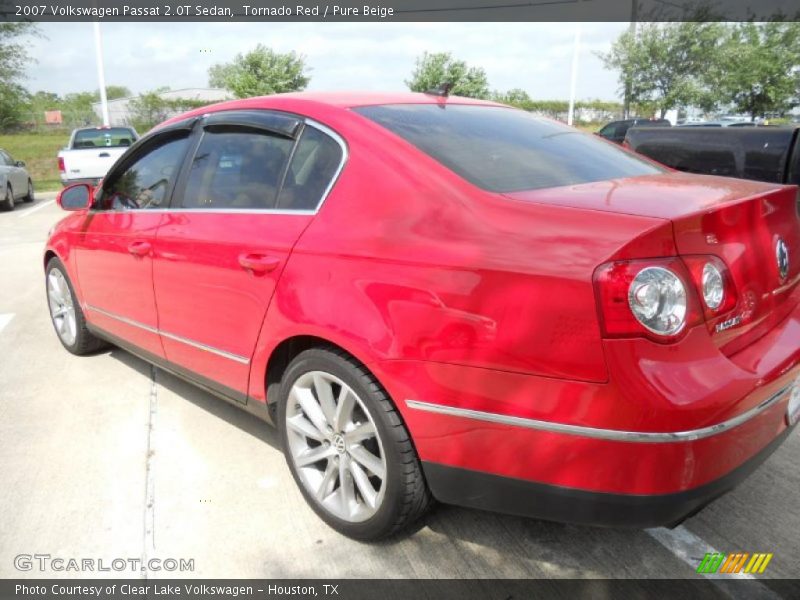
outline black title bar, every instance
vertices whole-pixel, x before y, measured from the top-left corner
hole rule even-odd
[[[80,579],[40,579],[36,580],[0,580],[0,598],[36,600],[84,600],[92,598],[107,600],[170,600],[184,598],[199,600],[270,600],[280,598],[326,600],[504,600],[511,598],[517,600],[595,598],[623,598],[630,600],[670,597],[702,598],[706,600],[734,597],[758,597],[767,585],[775,598],[796,598],[800,589],[796,580],[728,580],[720,587],[719,581],[706,579],[610,580],[464,580],[442,579],[410,580],[327,580],[323,579],[289,580],[244,579],[224,580]]]
[[[237,21],[290,22],[334,21],[341,22],[403,22],[422,21],[467,22],[574,21],[578,22],[689,21],[800,20],[800,10],[796,0],[429,0],[301,0],[297,2],[277,0],[156,0],[43,0],[37,1],[0,0],[0,21],[66,22],[95,21],[135,22],[202,21],[232,22]]]

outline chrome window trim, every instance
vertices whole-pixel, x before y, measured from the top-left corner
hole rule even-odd
[[[249,365],[250,359],[246,357],[240,356],[205,344],[155,328],[142,323],[85,303],[85,308],[126,324],[170,339],[184,344],[222,357],[242,364]]]
[[[331,137],[340,147],[342,154],[339,166],[324,191],[318,203],[314,209],[295,210],[274,208],[270,209],[187,209],[174,207],[160,208],[114,209],[101,210],[90,208],[87,214],[110,214],[147,213],[192,213],[215,214],[269,214],[284,215],[313,216],[317,214],[335,185],[349,158],[349,150],[345,141],[338,133],[326,126],[312,119],[303,117],[303,121],[306,125],[314,128]],[[299,143],[302,136],[295,143]]]
[[[428,412],[504,425],[509,425],[536,430],[612,441],[644,443],[679,443],[704,439],[730,430],[748,421],[769,408],[785,397],[792,387],[790,383],[751,409],[737,416],[712,426],[691,430],[672,432],[642,432],[605,429],[551,422],[437,404],[410,399],[406,400],[407,408]]]

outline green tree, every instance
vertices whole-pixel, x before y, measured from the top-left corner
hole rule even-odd
[[[501,103],[522,108],[525,108],[532,103],[532,99],[526,91],[520,88],[514,88],[505,92],[494,92],[492,95],[492,99]]]
[[[279,53],[258,43],[254,50],[246,54],[238,54],[231,63],[213,65],[209,70],[209,84],[213,87],[225,88],[239,98],[305,90],[310,80],[304,57],[293,52]]]
[[[106,88],[106,95],[108,100],[111,100],[121,98],[125,98],[129,97],[133,95],[129,88],[124,86],[114,85],[107,85]],[[97,100],[99,100],[99,92],[100,91],[96,92]]]
[[[610,51],[599,55],[606,68],[619,71],[620,91],[625,91],[626,83],[630,85],[630,103],[644,107],[650,107],[663,117],[668,110],[701,103],[710,109],[717,100],[708,90],[709,72],[721,47],[725,27],[719,23],[697,22],[676,22],[671,23],[640,23],[634,31],[627,30],[614,42]]]
[[[723,103],[732,105],[736,110],[750,115],[752,120],[769,112],[784,112],[798,103],[797,93],[800,88],[800,22],[771,22],[763,23],[743,22],[731,27],[723,43],[710,77],[714,87]]]
[[[31,61],[27,52],[25,45],[19,42],[18,38],[28,35],[37,33],[36,26],[30,23],[0,23],[0,130],[5,130],[17,127],[24,121],[27,110],[26,105],[29,99],[29,95],[19,83],[24,76],[26,68]]]
[[[129,105],[132,126],[141,133],[146,131],[165,120],[175,115],[209,104],[210,102],[202,100],[178,98],[166,99],[160,95],[169,88],[160,88],[144,93],[130,100]]]
[[[410,79],[405,82],[409,89],[416,92],[425,92],[436,89],[445,84],[452,84],[450,93],[454,95],[476,98],[486,99],[490,97],[490,91],[486,72],[481,67],[469,67],[465,61],[454,59],[451,54],[446,52],[436,53],[425,52],[422,56],[417,58],[415,68]]]

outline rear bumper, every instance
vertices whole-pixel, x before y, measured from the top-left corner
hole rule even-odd
[[[710,502],[734,488],[768,458],[794,429],[788,428],[767,446],[731,472],[715,480],[695,488],[675,493],[661,494],[620,494],[596,492],[529,481],[430,462],[423,462],[423,469],[429,486],[435,498],[442,502],[472,508],[554,521],[587,525],[641,528],[676,525],[697,512]]]

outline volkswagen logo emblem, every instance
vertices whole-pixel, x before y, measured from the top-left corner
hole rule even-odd
[[[783,239],[779,238],[776,243],[776,257],[779,274],[781,281],[783,281],[788,277],[789,271],[789,254],[787,245]]]

